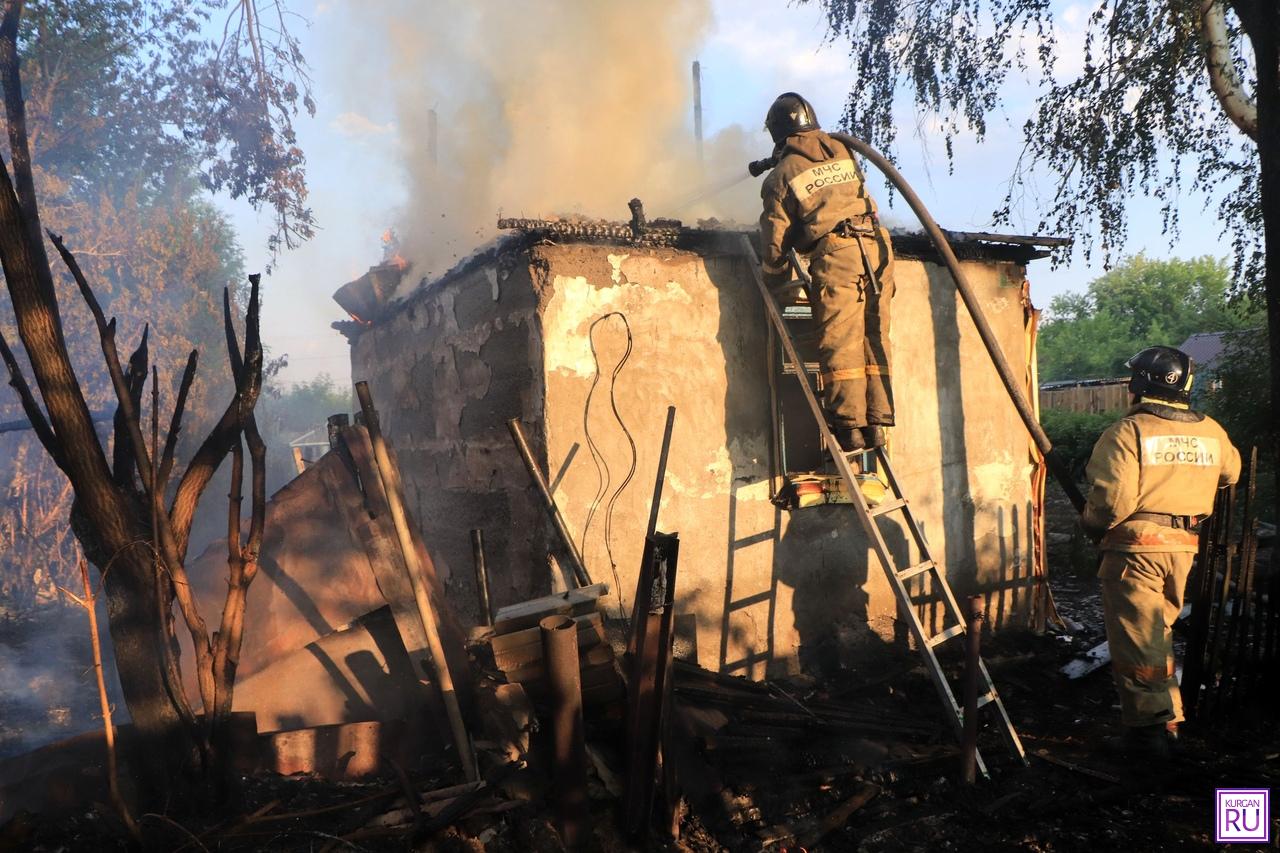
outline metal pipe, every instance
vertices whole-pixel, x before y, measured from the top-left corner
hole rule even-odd
[[[679,545],[678,534],[655,533],[646,540],[641,572],[643,596],[635,602],[632,625],[633,639],[627,682],[628,694],[625,736],[627,760],[622,816],[624,831],[632,835],[640,835],[652,814],[659,753],[663,743],[667,722],[665,711],[671,690],[672,650],[675,592]]]
[[[569,557],[573,573],[580,587],[591,586],[592,581],[586,568],[581,554],[571,535],[529,446],[522,429],[518,418],[512,418],[507,423],[510,432],[530,476],[542,500],[545,509],[558,533],[565,550]]]
[[[472,545],[473,559],[480,613],[484,625],[491,626],[495,620],[491,604],[482,530],[473,528],[470,532]]]
[[[924,205],[905,179],[891,163],[867,143],[847,134],[837,132],[829,134],[872,162],[899,191],[917,216],[947,267],[1005,388],[1014,406],[1049,468],[1078,512],[1083,512],[1085,500],[1063,460],[1054,450],[1050,440],[1041,427],[1031,405],[1022,389],[1020,381],[1011,368],[987,319],[946,237]]]
[[[551,699],[551,728],[554,761],[553,778],[558,810],[561,839],[568,849],[577,849],[589,836],[589,813],[586,789],[586,765],[577,623],[565,614],[544,617],[539,623]]]
[[[676,411],[675,406],[668,406],[656,474],[653,495],[651,499],[650,513],[646,530],[646,538],[655,535],[660,504],[665,478]]]
[[[966,654],[965,658],[963,708],[963,732],[961,748],[963,782],[967,785],[974,785],[976,781],[977,736],[978,732],[977,706],[979,678],[981,630],[984,614],[983,597],[974,595],[969,598],[966,631]]]
[[[417,607],[427,638],[434,679],[440,690],[458,757],[469,782],[479,778],[448,664],[440,637],[434,612],[423,576],[417,549],[413,542],[404,508],[398,471],[391,462],[367,382],[359,381],[355,387],[374,453],[374,461],[388,505],[407,573],[412,586]]]
[[[658,462],[646,533],[646,542],[656,534],[656,528],[668,460],[676,410],[675,406],[668,406],[663,435]],[[638,610],[637,604],[647,592],[645,585],[643,562],[646,558],[642,550],[642,567],[637,576],[637,586],[632,606]],[[620,601],[620,607],[628,633],[628,654],[635,654],[635,635],[624,605]]]

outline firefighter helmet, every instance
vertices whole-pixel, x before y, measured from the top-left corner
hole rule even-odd
[[[782,144],[790,135],[803,131],[820,129],[813,106],[805,98],[794,92],[787,92],[777,97],[769,109],[765,121],[765,128],[770,134],[775,144]]]
[[[1139,397],[1149,397],[1182,404],[1189,404],[1194,365],[1193,360],[1185,353],[1175,348],[1164,346],[1153,346],[1143,350],[1128,360],[1126,365],[1132,372],[1128,390]]]

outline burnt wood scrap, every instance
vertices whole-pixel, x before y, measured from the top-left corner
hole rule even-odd
[[[587,599],[577,597],[571,602],[564,596],[552,596],[511,606],[520,609],[517,617],[504,619],[500,610],[495,625],[474,631],[468,648],[480,672],[500,683],[522,685],[536,703],[545,705],[549,701],[546,663],[540,621],[554,615],[575,621],[582,696],[584,706],[594,709],[613,709],[614,714],[620,714],[623,686],[614,651],[607,641],[603,619],[597,609],[598,595]]]
[[[593,240],[653,247],[674,247],[686,233],[680,220],[668,219],[647,220],[642,202],[636,197],[628,203],[632,218],[626,223],[581,218],[555,219],[499,218],[497,226],[500,230],[519,230],[530,234],[537,239],[558,239]]]
[[[449,662],[445,654],[436,613],[442,603],[430,601],[430,592],[423,578],[422,564],[409,526],[398,467],[390,458],[368,384],[362,381],[355,385],[374,452],[375,469],[388,504],[406,574],[413,591],[415,605],[427,638],[429,655],[420,659],[440,692],[459,761],[468,780],[475,781],[478,776],[478,768],[474,761]]]
[[[269,500],[261,557],[262,573],[248,595],[245,617],[258,627],[240,662],[235,710],[257,712],[261,731],[399,718],[415,707],[443,710],[430,665],[431,649],[376,465],[371,441],[366,427],[336,424],[331,435],[333,449]],[[410,522],[409,533],[448,665],[465,717],[471,701],[471,674],[463,627],[447,601],[443,587],[420,535]],[[195,562],[201,580],[195,595],[202,602],[220,596],[215,574],[204,570],[205,564],[225,558],[225,546],[215,544]],[[429,724],[426,742],[441,742],[438,731]],[[293,687],[285,692],[278,687],[286,681]],[[394,465],[394,448],[387,449]]]
[[[1273,569],[1274,535],[1264,539],[1257,513],[1258,448],[1247,453],[1247,463],[1239,486],[1220,489],[1211,518],[1202,525],[1196,567],[1186,589],[1191,609],[1182,691],[1188,719],[1204,726],[1228,719],[1275,697],[1271,674],[1276,666],[1280,632],[1280,578]]]

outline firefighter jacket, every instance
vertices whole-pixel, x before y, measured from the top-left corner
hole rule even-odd
[[[1093,450],[1086,472],[1091,488],[1083,516],[1085,530],[1100,537],[1102,550],[1137,553],[1197,551],[1197,533],[1147,518],[1131,518],[1136,512],[1188,517],[1207,516],[1212,510],[1217,488],[1238,482],[1241,465],[1240,455],[1219,423],[1201,413],[1143,400],[1103,433]]]
[[[804,255],[813,252],[819,241],[845,220],[865,220],[876,213],[876,205],[866,189],[863,173],[845,145],[818,129],[791,135],[780,148],[777,164],[762,184],[763,211],[760,219],[763,249],[763,269],[767,281],[774,283],[788,272],[788,252],[793,248]]]

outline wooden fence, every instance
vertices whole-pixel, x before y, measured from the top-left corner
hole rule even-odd
[[[1040,409],[1049,409],[1078,412],[1103,413],[1122,411],[1128,408],[1130,403],[1130,395],[1127,388],[1128,379],[1118,379],[1060,386],[1040,387]]]

